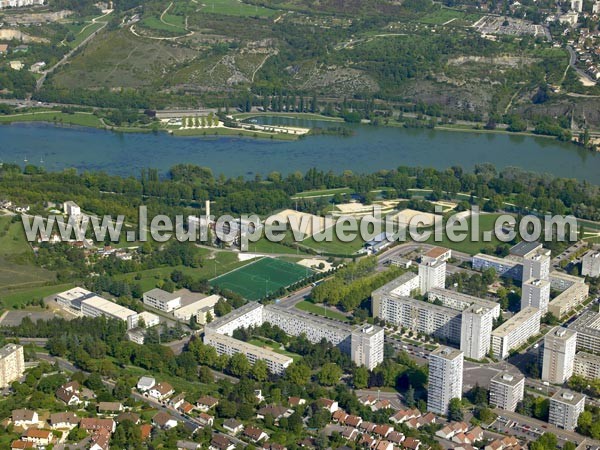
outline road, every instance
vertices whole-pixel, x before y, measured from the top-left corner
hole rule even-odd
[[[595,84],[595,80],[592,79],[587,73],[580,69],[576,66],[577,57],[576,53],[572,47],[568,45],[567,44],[566,48],[569,53],[569,65],[581,76],[587,79]]]

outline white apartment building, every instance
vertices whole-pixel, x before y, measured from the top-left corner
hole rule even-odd
[[[364,366],[371,371],[378,365],[383,362],[384,357],[383,353],[384,349],[384,331],[381,327],[377,327],[372,325],[365,325],[353,331],[351,335],[351,359],[359,366]]]
[[[166,312],[170,312],[181,307],[181,296],[175,293],[170,293],[159,288],[155,288],[143,294],[143,303],[148,306]]]
[[[532,307],[527,307],[509,319],[496,329],[492,331],[491,347],[494,357],[504,359],[508,356],[511,349],[517,348],[523,344],[531,337],[539,333],[541,315],[539,309]]]
[[[401,296],[408,297],[419,290],[419,275],[412,272],[406,272],[390,282],[381,288],[373,292],[373,294],[381,290],[384,290],[389,293],[396,296]]]
[[[584,409],[585,403],[585,395],[563,389],[561,389],[550,398],[549,423],[565,430],[573,431],[577,426],[578,417]]]
[[[583,256],[582,261],[582,269],[581,273],[583,276],[598,277],[600,276],[600,251],[594,250],[590,250]]]
[[[585,283],[585,279],[580,277],[557,271],[551,272],[549,277],[551,284],[552,288],[561,292],[572,286],[574,284]]]
[[[508,258],[501,258],[494,256],[480,253],[473,256],[472,261],[472,266],[474,270],[483,271],[490,268],[493,268],[498,276],[519,280],[522,279],[523,266],[519,261]]]
[[[548,305],[550,297],[550,281],[546,279],[535,278],[531,278],[523,282],[522,286],[521,309],[531,306],[539,309],[542,316],[545,315],[548,310]]]
[[[188,322],[193,317],[195,317],[197,323],[201,324],[205,324],[208,313],[210,313],[214,319],[214,307],[221,298],[219,295],[211,295],[198,300],[197,300],[174,311],[174,315],[177,319]]]
[[[372,293],[372,301],[373,315],[388,322],[408,329],[412,331],[429,335],[444,339],[456,344],[460,343],[461,333],[461,311],[408,297],[397,296],[385,291],[385,286]]]
[[[257,302],[250,302],[241,307],[232,311],[227,315],[217,318],[210,323],[205,325],[205,333],[208,334],[213,333],[224,334],[231,336],[236,329],[241,328],[257,327],[263,325],[263,313],[264,305]]]
[[[205,334],[204,343],[215,348],[218,355],[224,355],[231,356],[237,353],[243,353],[252,365],[259,360],[264,360],[270,372],[277,375],[283,374],[285,370],[293,361],[291,357],[277,353],[271,350],[253,345],[246,342],[235,339],[225,334],[212,333],[210,334]]]
[[[490,310],[494,319],[500,317],[501,312],[499,303],[451,290],[443,288],[433,288],[428,292],[427,297],[430,302],[437,300],[441,301],[444,306],[458,310],[465,310],[472,305],[479,306]]]
[[[593,379],[600,378],[600,356],[595,355],[586,352],[580,351],[575,355],[574,362],[574,374],[583,377],[587,379]]]
[[[577,350],[582,350],[596,354],[600,354],[600,313],[589,310],[582,313],[579,317],[568,326],[569,329],[577,332]]]
[[[434,261],[420,263],[418,267],[420,293],[424,295],[432,288],[445,288],[446,270],[446,262],[444,261],[432,260]]]
[[[138,314],[134,311],[98,296],[94,296],[81,301],[81,311],[84,316],[95,317],[104,316],[108,318],[125,321],[127,325],[127,329],[131,329],[137,327]]]
[[[578,306],[587,300],[589,293],[589,285],[585,284],[581,278],[581,282],[574,283],[572,284],[564,290],[549,303],[548,309],[555,317],[560,318],[572,311]]]
[[[550,250],[541,247],[525,255],[523,259],[523,267],[522,280],[525,281],[532,278],[546,280],[549,278],[551,261]]]
[[[24,366],[24,357],[23,348],[21,345],[13,344],[8,344],[0,349],[0,388],[8,387],[11,383],[19,379],[23,376],[25,367]]]
[[[44,5],[44,0],[0,0],[0,9],[9,8],[15,8],[31,6],[40,5]]]
[[[518,403],[523,400],[524,394],[525,379],[523,375],[519,374],[505,373],[500,372],[493,377],[490,382],[490,394],[489,401],[491,405],[509,411],[515,411]]]
[[[544,339],[543,365],[542,372],[542,380],[555,384],[562,384],[568,380],[573,374],[576,349],[577,332],[566,328],[557,326],[548,332]]]
[[[465,357],[476,359],[481,359],[485,357],[489,351],[494,318],[491,310],[481,306],[473,305],[462,311],[461,328],[460,350],[464,352]]]
[[[463,366],[463,352],[449,347],[439,347],[430,354],[429,361],[429,380],[427,406],[428,411],[438,414],[446,415],[448,412],[448,407],[451,399],[456,398],[462,398]]]

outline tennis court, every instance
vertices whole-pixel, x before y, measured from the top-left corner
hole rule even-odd
[[[296,264],[272,258],[266,257],[245,266],[222,275],[211,280],[209,284],[238,293],[248,300],[257,300],[275,292],[280,289],[291,285],[313,274],[312,270]]]

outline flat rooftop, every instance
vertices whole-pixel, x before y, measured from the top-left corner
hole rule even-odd
[[[534,307],[529,306],[523,309],[516,314],[505,322],[499,327],[492,331],[492,336],[496,336],[503,337],[512,333],[516,329],[521,327],[525,323],[531,319],[534,315],[539,314],[539,309]]]
[[[586,310],[574,321],[567,328],[583,334],[593,335],[600,338],[600,313],[595,312],[590,310]]]
[[[557,401],[574,406],[578,404],[581,401],[585,399],[585,395],[580,393],[575,392],[564,389],[560,389],[551,397],[551,401]]]
[[[536,241],[530,242],[522,241],[511,247],[510,252],[511,255],[515,255],[520,257],[524,257],[529,254],[533,252],[543,245]]]
[[[579,351],[576,355],[576,360],[583,361],[600,365],[600,356],[599,356],[589,353],[583,351]]]
[[[270,310],[278,314],[289,317],[291,319],[298,319],[313,326],[337,330],[339,332],[347,333],[349,335],[351,334],[355,327],[336,320],[316,315],[294,308],[284,308],[273,304],[265,306],[265,310]]]
[[[406,272],[401,275],[373,292],[375,293],[396,295],[394,291],[399,287],[409,282],[415,278],[418,278],[418,274],[411,272]]]
[[[11,343],[4,346],[5,347],[0,348],[0,357],[5,357],[11,354],[21,347],[20,345]]]
[[[437,258],[445,254],[450,251],[449,249],[442,247],[436,246],[431,249],[423,255],[432,258]]]
[[[138,314],[136,312],[111,301],[98,296],[95,296],[82,301],[82,306],[85,305],[92,307],[112,316],[126,321],[128,317]]]
[[[241,307],[233,310],[229,313],[224,316],[217,318],[208,324],[205,325],[205,329],[217,329],[257,309],[261,309],[265,306],[257,302],[249,302]]]
[[[243,353],[250,353],[256,356],[260,359],[266,359],[284,365],[291,363],[293,360],[291,357],[281,354],[267,348],[260,347],[243,341],[238,340],[227,335],[221,334],[211,334],[209,338],[212,341],[219,342],[225,345],[235,348]]]
[[[546,334],[546,337],[552,338],[552,339],[567,340],[575,335],[576,335],[576,331],[563,327],[559,326],[556,326]]]
[[[56,294],[56,296],[58,296],[67,300],[74,300],[78,299],[82,297],[91,296],[89,295],[94,294],[90,291],[80,287],[76,287],[69,290]]]
[[[455,300],[467,303],[471,305],[476,305],[492,309],[499,307],[499,304],[493,301],[484,299],[470,295],[448,289],[440,288],[432,288],[429,292],[435,295],[436,294],[440,296],[446,296]]]
[[[214,306],[222,298],[218,295],[212,295],[194,301],[176,310],[177,314],[183,314],[192,313],[192,314],[205,308],[210,308]]]
[[[149,296],[158,301],[162,301],[167,302],[178,298],[182,298],[176,292],[172,293],[163,290],[158,288],[156,288],[151,290],[144,293],[144,296]]]
[[[505,385],[512,386],[516,386],[524,380],[524,376],[521,374],[514,374],[506,372],[499,372],[493,377],[492,377],[491,381]]]
[[[463,357],[463,352],[457,349],[450,347],[439,347],[432,351],[429,357],[438,357],[449,360],[453,360],[459,357]]]

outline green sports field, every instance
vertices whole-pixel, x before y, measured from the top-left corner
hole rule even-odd
[[[230,290],[239,294],[249,300],[257,300],[280,289],[293,284],[313,274],[312,270],[296,264],[276,259],[265,257],[255,262],[215,278],[210,281],[211,285]]]

